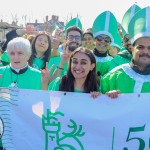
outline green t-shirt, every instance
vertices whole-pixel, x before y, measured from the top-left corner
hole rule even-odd
[[[53,82],[51,85],[51,87],[50,85],[48,89],[54,91],[59,91],[60,84],[61,80],[61,77],[57,77]],[[74,92],[83,93],[83,91],[76,89],[74,89]]]
[[[61,55],[56,57],[51,57],[48,63],[48,68],[49,70],[54,63],[54,67],[51,73],[52,74],[55,70],[59,64],[61,60]],[[67,62],[64,67],[64,69],[61,74],[61,77],[67,74],[68,64]]]
[[[15,74],[15,73],[11,71],[10,66],[3,66],[5,67],[0,67],[0,74],[2,74],[2,77],[0,79],[0,87],[9,87],[12,83],[16,82],[17,83],[17,87],[19,88],[28,89],[40,89],[38,90],[42,89],[41,76],[41,75],[40,71],[31,67],[28,67],[28,68],[24,73],[20,74]]]
[[[32,64],[33,68],[35,68],[39,70],[44,67],[45,63],[46,62],[42,59],[40,58],[34,58]]]

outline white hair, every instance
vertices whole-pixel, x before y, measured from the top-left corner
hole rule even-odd
[[[16,49],[16,48],[21,50],[25,50],[25,51],[30,58],[31,54],[31,46],[29,40],[26,39],[22,37],[18,37],[13,39],[8,43],[7,47],[7,51],[9,54],[9,51]]]

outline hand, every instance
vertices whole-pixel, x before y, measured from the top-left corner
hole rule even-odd
[[[70,57],[70,54],[66,51],[64,51],[61,57],[60,65],[58,66],[63,67],[61,66],[65,67],[64,66],[68,61]]]
[[[59,38],[53,37],[51,39],[52,45],[52,49],[58,49],[60,42]]]
[[[41,80],[42,84],[42,88],[43,90],[47,90],[48,88],[48,84],[50,83],[51,79],[50,75],[53,69],[54,65],[51,66],[50,70],[48,70],[48,62],[46,62],[46,66],[45,69],[41,69],[40,72],[41,70],[42,78]]]
[[[120,90],[111,90],[113,91],[106,92],[106,95],[111,98],[113,99],[118,97],[118,94],[120,94]]]
[[[25,27],[27,34],[33,33],[31,32],[35,31],[35,27],[32,25],[28,25]]]
[[[98,95],[99,97],[101,93],[99,92],[93,91],[95,92],[90,92],[92,98],[94,98],[94,99],[98,97]]]

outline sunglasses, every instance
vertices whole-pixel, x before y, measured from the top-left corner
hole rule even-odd
[[[71,41],[73,41],[75,39],[77,41],[81,41],[81,36],[71,36],[73,35],[67,37],[67,39]]]
[[[96,37],[97,42],[98,41],[102,41],[103,40],[107,43],[111,42],[111,41],[110,37],[107,37],[100,36]]]

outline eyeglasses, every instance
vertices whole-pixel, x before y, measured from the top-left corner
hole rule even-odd
[[[81,41],[81,36],[74,36],[70,35],[72,36],[67,36],[67,38],[68,40],[73,41],[75,39],[77,41]]]
[[[102,41],[103,40],[108,43],[112,41],[111,40],[110,37],[104,37],[99,35],[99,36],[96,37],[97,41]]]

